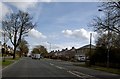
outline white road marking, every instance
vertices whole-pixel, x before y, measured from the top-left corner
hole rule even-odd
[[[59,66],[53,65],[55,64],[50,63],[51,66],[54,66],[60,69],[66,69],[64,68]]]
[[[65,69],[63,67],[57,66],[56,67],[60,69]]]
[[[87,74],[84,74],[80,72],[76,71],[72,71],[83,76],[93,77],[95,77]]]
[[[74,73],[71,71],[66,71],[78,77],[82,78],[83,77],[79,75]]]
[[[54,66],[53,65],[55,64],[50,63],[50,65]]]
[[[100,79],[93,76],[89,75],[76,71],[67,71],[70,73],[76,76],[84,79],[88,78],[92,79],[90,78],[96,79]]]

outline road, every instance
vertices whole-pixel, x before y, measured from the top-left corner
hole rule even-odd
[[[43,59],[38,60],[32,59],[28,57],[24,57],[22,58],[17,62],[13,64],[2,70],[2,73],[3,79],[8,79],[19,78],[23,79],[24,78],[28,78],[26,79],[30,78],[35,79],[33,78],[38,78],[38,79],[46,77],[47,78],[56,78],[56,79],[60,78],[71,79],[69,78],[74,79],[72,78],[77,79],[120,79],[120,75],[108,73],[101,71],[94,70],[82,67],[75,66],[74,67],[73,62],[63,61],[59,60]]]

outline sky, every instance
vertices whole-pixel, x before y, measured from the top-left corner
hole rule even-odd
[[[36,46],[37,45],[42,45],[44,46],[49,50],[47,51],[56,50],[66,49],[65,48],[71,49],[72,47],[79,48],[85,45],[89,44],[90,37],[90,33],[92,33],[92,44],[95,45],[95,41],[97,38],[97,34],[92,27],[89,27],[90,23],[92,23],[92,19],[96,16],[100,16],[100,12],[98,12],[98,9],[101,3],[94,0],[90,2],[86,0],[84,2],[82,1],[79,2],[79,0],[78,1],[66,0],[66,2],[49,0],[40,0],[42,1],[34,0],[29,0],[29,2],[26,0],[14,1],[16,0],[4,0],[4,2],[2,1],[0,2],[0,6],[2,14],[0,14],[0,26],[1,26],[1,21],[6,18],[4,17],[7,15],[14,12],[19,12],[17,11],[21,10],[25,12],[29,12],[30,16],[34,17],[33,18],[33,23],[36,23],[37,25],[36,27],[31,30],[28,34],[28,35],[29,36],[24,38],[28,41],[30,50]],[[2,28],[0,27],[0,36],[1,36]],[[8,44],[11,45],[9,41],[8,40]],[[1,41],[2,39],[0,37],[0,39]]]

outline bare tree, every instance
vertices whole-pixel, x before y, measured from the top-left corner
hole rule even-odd
[[[8,18],[2,21],[2,28],[7,34],[8,32],[8,36],[10,40],[14,47],[13,59],[15,59],[15,55],[16,49],[20,43],[22,38],[27,35],[27,33],[36,25],[32,23],[32,17],[30,17],[29,13],[21,11],[17,12],[19,13],[11,13],[10,16],[6,17]]]
[[[118,1],[114,2],[104,2],[100,7],[99,11],[101,11],[105,13],[106,14],[104,19],[103,19],[99,17],[98,17],[93,20],[97,23],[94,23],[94,25],[97,31],[102,29],[103,30],[109,29],[110,30],[120,35],[120,1],[116,2]],[[109,22],[109,26],[108,24]]]

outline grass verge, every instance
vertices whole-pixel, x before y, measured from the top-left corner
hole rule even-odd
[[[7,61],[3,62],[2,63],[2,68],[3,68],[13,63],[14,61],[5,60]]]
[[[0,54],[0,57],[2,57],[2,54]]]
[[[110,68],[97,66],[93,66],[93,65],[89,67],[84,64],[74,64],[72,65],[79,66],[89,68],[91,69],[103,71],[115,74],[119,74],[120,76],[120,69]]]
[[[1,61],[2,62],[1,65],[2,63],[2,68],[3,68],[13,63],[14,63],[14,62],[19,60],[19,57],[15,58],[17,59],[7,58],[5,58],[5,62]]]

